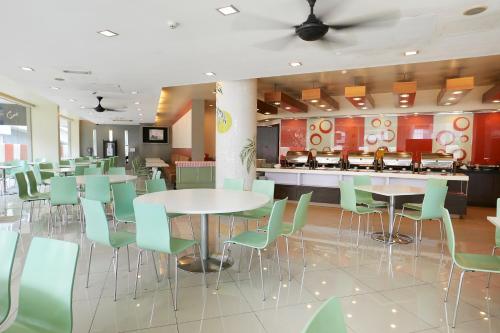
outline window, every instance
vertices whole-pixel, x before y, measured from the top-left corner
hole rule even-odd
[[[31,143],[28,124],[29,112],[29,107],[12,102],[6,99],[0,98],[0,162],[6,162],[16,160],[26,160],[30,159]]]
[[[93,141],[92,152],[92,156],[97,157],[97,130],[95,129],[93,129],[92,134]]]
[[[60,134],[59,138],[60,144],[60,155],[61,159],[67,159],[72,157],[71,152],[71,120],[65,117],[61,116],[59,118],[59,128]]]

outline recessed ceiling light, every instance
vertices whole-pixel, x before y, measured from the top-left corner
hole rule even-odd
[[[404,104],[399,106],[402,108],[406,108],[409,106]]]
[[[457,95],[461,94],[464,92],[460,90],[456,91],[455,91],[451,94]]]
[[[53,90],[58,90],[61,88],[54,86],[49,87]]]
[[[358,101],[362,99],[361,97],[354,97],[353,100]]]
[[[136,105],[139,105],[140,103],[141,102],[137,101],[133,103]]]
[[[332,111],[334,109],[330,108],[327,108],[326,111]]]
[[[86,107],[82,105],[81,107],[80,105],[80,109],[85,109]]]
[[[290,61],[289,66],[294,67],[298,67],[302,66],[302,63],[300,62],[291,62]]]
[[[408,103],[408,100],[401,100],[400,103]]]
[[[360,109],[366,110],[368,108],[365,106]]]
[[[290,110],[292,108],[288,106],[284,108],[287,110]]]
[[[451,105],[453,103],[448,102],[446,103],[444,104],[446,105]]]
[[[72,98],[68,100],[71,102],[76,102],[76,100]]]
[[[320,104],[319,107],[323,108],[327,105],[324,104]]]
[[[274,105],[280,105],[280,102],[274,102]]]
[[[405,51],[404,54],[405,56],[409,56],[416,55],[420,52],[417,50],[408,50],[410,51]]]
[[[23,70],[26,71],[34,71],[34,69],[30,67],[24,66],[20,68]]]
[[[267,122],[271,120],[269,119],[265,119],[266,120],[263,120]]]
[[[477,6],[479,7],[474,7],[467,10],[463,12],[463,15],[468,16],[476,15],[481,13],[487,10],[488,7],[486,6]]]
[[[319,101],[315,99],[310,101],[312,102],[310,103],[316,103]]]
[[[217,12],[218,11],[225,16],[238,13],[239,11],[235,6],[231,5],[223,7],[220,8],[217,8]]]
[[[263,113],[266,115],[270,115],[272,113],[268,112]]]
[[[346,74],[347,72],[347,70],[342,70],[341,72],[342,74]]]
[[[208,76],[214,76],[217,75],[213,72],[206,72],[205,75]]]
[[[494,100],[491,102],[496,103],[500,103],[500,100]]]
[[[119,34],[114,32],[110,30],[101,30],[103,31],[98,31],[97,33],[102,35],[106,37],[113,37],[119,35]]]
[[[416,115],[420,114],[417,112],[412,113],[415,115]]]
[[[142,109],[141,108],[137,108],[137,111],[142,111]]]
[[[209,104],[209,107],[213,107],[213,104]]]
[[[144,114],[140,113],[139,116],[142,116]]]
[[[138,94],[138,92],[136,91],[132,91],[131,94],[134,95]]]
[[[401,94],[400,97],[405,98],[409,97],[409,94],[404,93],[406,94]]]
[[[361,106],[365,105],[366,104],[362,102],[358,102],[360,103],[356,103]]]

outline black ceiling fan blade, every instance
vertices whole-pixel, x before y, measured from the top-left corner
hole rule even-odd
[[[349,22],[328,25],[332,30],[344,30],[356,28],[369,27],[380,27],[391,26],[397,23],[400,18],[400,12],[398,10],[390,11],[358,18]]]
[[[329,33],[317,41],[319,46],[326,50],[340,49],[341,48],[354,45],[354,42],[343,39],[336,36],[334,36],[330,33]]]
[[[269,40],[259,43],[255,44],[255,46],[259,48],[268,50],[277,51],[281,50],[289,46],[290,43],[297,37],[295,33],[292,33],[281,37]]]
[[[329,1],[332,2],[327,4],[329,5],[324,5],[322,4],[326,2],[325,1],[321,1],[316,4],[315,9],[316,15],[321,21],[325,21],[331,18],[335,14],[339,12],[341,12],[342,8],[343,7],[349,2],[347,1],[336,0],[334,1]]]
[[[105,108],[105,111],[118,112],[127,112],[124,110],[120,110],[109,108]]]
[[[233,28],[236,30],[281,30],[294,29],[294,25],[277,19],[264,17],[259,15],[251,14],[247,14],[241,15],[241,16],[235,19],[233,23]]]

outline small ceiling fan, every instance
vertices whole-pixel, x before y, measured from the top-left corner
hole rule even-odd
[[[106,108],[101,105],[101,102],[103,98],[102,96],[96,96],[96,97],[98,101],[98,105],[96,107],[84,108],[87,109],[92,109],[100,113],[107,111],[116,112],[125,112],[125,110],[121,110],[110,108]]]
[[[333,32],[363,27],[391,25],[400,18],[399,11],[389,11],[359,18],[358,19],[337,24],[327,24],[322,21],[331,14],[334,10],[338,8],[341,1],[337,1],[332,5],[321,15],[317,15],[313,12],[317,0],[305,0],[308,2],[310,9],[309,15],[305,21],[298,25],[294,25],[274,19],[265,18],[260,16],[248,15],[240,21],[235,21],[234,28],[241,30],[291,30],[291,33],[282,37],[257,44],[264,48],[279,50],[285,47],[297,37],[308,42],[319,41],[322,45],[335,44],[344,44],[347,42],[335,37],[332,33],[327,34],[331,29]],[[348,0],[343,0],[344,3]]]

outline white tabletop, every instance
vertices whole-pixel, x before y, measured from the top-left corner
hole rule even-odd
[[[385,196],[399,196],[416,195],[420,195],[425,194],[425,187],[420,187],[404,185],[392,184],[387,185],[369,185],[355,186],[355,190],[360,190]]]
[[[74,172],[75,170],[75,168],[71,167],[54,167],[56,168],[48,169],[42,169],[39,171],[44,172],[63,173]]]
[[[266,204],[270,199],[265,195],[248,191],[241,191],[221,189],[184,189],[180,190],[175,190],[159,192],[142,195],[134,200],[141,202],[164,204],[168,213],[197,214],[207,214],[228,213],[256,209]]]
[[[160,158],[145,158],[145,166],[147,167],[156,168],[163,167],[167,167],[169,166],[165,161]]]
[[[500,228],[500,217],[490,216],[489,217],[488,215],[487,220],[493,224],[497,227]]]
[[[106,175],[109,179],[110,184],[127,182],[130,181],[137,179],[137,176],[133,175]],[[83,176],[78,176],[74,177],[76,178],[77,185],[84,185],[85,183],[85,177],[95,177],[92,175],[81,175]],[[46,180],[50,183],[50,179]]]
[[[3,170],[16,168],[19,166],[5,165],[0,165],[0,169],[5,169]]]

